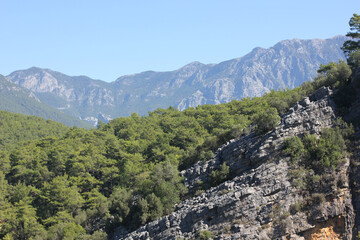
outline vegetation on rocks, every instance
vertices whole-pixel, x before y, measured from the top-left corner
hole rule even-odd
[[[311,169],[316,173],[320,173],[329,168],[335,168],[346,155],[346,146],[344,138],[349,136],[353,132],[353,128],[346,123],[339,119],[337,120],[339,126],[329,129],[323,129],[321,137],[317,140],[316,135],[306,135],[301,139],[297,136],[290,138],[285,141],[283,153],[290,155],[293,163],[299,164]]]
[[[206,105],[181,111],[174,108],[158,109],[143,117],[134,113],[129,117],[117,118],[107,124],[101,123],[97,129],[88,130],[77,128],[69,128],[54,122],[0,112],[0,133],[0,238],[7,239],[104,239],[119,226],[132,230],[141,225],[172,212],[175,206],[185,195],[187,190],[183,184],[178,171],[188,167],[197,161],[208,159],[218,147],[233,138],[238,138],[254,128],[258,134],[266,133],[279,124],[280,118],[292,105],[322,86],[345,89],[352,72],[350,67],[343,61],[320,66],[316,79],[291,90],[272,91],[261,97],[249,98],[218,105]],[[325,198],[322,193],[334,192],[341,181],[332,177],[337,168],[346,154],[346,138],[352,134],[352,127],[339,120],[332,129],[323,129],[320,139],[311,134],[288,139],[284,145],[284,154],[288,154],[294,167],[290,174],[295,186],[301,190],[308,191],[309,203],[322,203]],[[211,174],[212,183],[217,185],[228,178],[229,168],[225,163]],[[199,239],[208,239],[212,237],[211,232],[204,231],[199,233]],[[291,208],[292,213],[300,210],[301,203]]]
[[[297,188],[302,194],[304,198],[304,202],[297,202],[290,207],[290,212],[293,214],[306,208],[315,206],[325,202],[326,197],[332,198],[336,196],[338,189],[343,188],[346,176],[340,173],[339,170],[347,157],[346,142],[354,131],[352,126],[338,119],[333,128],[323,129],[320,139],[313,135],[306,135],[301,138],[297,136],[287,139],[284,143],[283,154],[290,156],[291,164],[291,169],[288,174],[292,182],[293,186]]]
[[[343,70],[342,63],[334,63],[326,71],[325,76],[291,90],[272,91],[262,97],[241,100],[219,105],[206,105],[181,111],[173,108],[159,109],[144,117],[133,114],[129,117],[114,119],[108,124],[100,124],[97,129],[87,130],[76,128],[52,128],[53,133],[45,129],[49,121],[37,127],[19,128],[15,135],[23,132],[19,138],[13,138],[14,134],[7,133],[8,144],[12,144],[13,148],[6,148],[1,154],[1,187],[2,195],[0,207],[0,215],[1,223],[0,236],[15,239],[21,236],[53,239],[57,236],[97,236],[101,238],[106,233],[111,233],[115,227],[122,225],[130,229],[155,219],[172,211],[174,206],[185,194],[186,190],[179,175],[179,169],[184,169],[199,160],[209,158],[220,145],[247,132],[247,128],[251,125],[260,133],[268,131],[279,123],[278,113],[282,114],[293,104],[319,87],[334,82],[324,80],[333,75],[328,72]],[[332,166],[338,162],[337,153],[332,158],[326,158],[332,143],[324,140],[316,141],[310,137],[308,141],[319,146],[318,150],[308,150],[308,154],[314,154],[322,165],[312,164],[316,168]],[[217,184],[225,180],[229,172],[229,168],[225,165],[212,173],[212,181]],[[337,131],[324,134],[324,139],[333,139],[338,137]],[[28,142],[19,145],[17,140],[31,138],[21,136],[39,136]],[[302,156],[304,149],[292,150]],[[24,120],[20,125],[26,125],[28,121]],[[10,127],[6,127],[1,131],[8,131]]]

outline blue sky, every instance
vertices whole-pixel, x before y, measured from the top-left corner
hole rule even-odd
[[[284,39],[301,38],[299,39],[329,38],[349,31],[348,22],[353,13],[360,13],[360,0],[311,0],[296,1],[284,0],[254,0],[250,1],[232,0],[131,0],[106,0],[102,1],[84,0],[63,0],[59,1],[39,0],[0,0],[0,27],[2,34],[0,38],[0,74],[7,75],[13,71],[34,66],[55,70],[72,76],[79,75],[86,75],[92,78],[111,81],[123,75],[136,73],[148,70],[161,71],[175,70],[192,61],[199,61],[203,63],[216,63],[245,55],[257,46],[267,48]]]

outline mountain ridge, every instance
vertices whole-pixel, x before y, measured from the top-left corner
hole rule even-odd
[[[69,236],[96,239],[280,239],[315,239],[325,232],[333,239],[349,239],[357,233],[359,204],[351,198],[357,196],[358,178],[351,178],[350,171],[358,167],[358,146],[353,140],[354,127],[338,118],[350,110],[352,115],[347,117],[358,121],[359,107],[359,79],[345,62],[321,66],[329,69],[323,74],[319,74],[314,80],[294,89],[275,91],[258,98],[248,98],[219,105],[207,105],[180,111],[174,108],[159,109],[144,117],[134,114],[126,118],[118,118],[89,131],[72,127],[63,135],[28,142],[13,149],[0,152],[4,168],[0,173],[3,185],[0,213],[1,223],[0,236],[53,239]],[[25,206],[33,210],[27,214],[21,215]],[[21,224],[31,218],[32,224]]]
[[[33,68],[16,71],[5,77],[10,81],[33,91],[36,96],[41,100],[69,115],[97,124],[99,112],[109,120],[116,117],[127,116],[134,112],[143,115],[157,108],[165,108],[173,106],[181,110],[205,104],[218,104],[245,97],[253,97],[260,96],[272,89],[293,88],[315,76],[316,70],[320,64],[325,64],[331,61],[337,61],[345,58],[340,48],[345,40],[345,36],[336,36],[328,39],[320,39],[304,40],[298,39],[284,40],[267,49],[258,47],[242,57],[228,60],[215,64],[205,64],[195,61],[185,65],[177,70],[160,72],[152,71],[147,71],[135,74],[121,76],[111,83],[92,79],[86,76],[76,76],[72,77],[49,69]]]
[[[28,115],[33,115],[41,117],[45,119],[51,119],[62,123],[68,126],[77,126],[86,128],[91,127],[87,123],[73,117],[65,114],[58,110],[51,107],[40,100],[35,93],[25,88],[15,84],[7,80],[0,74],[0,109],[6,111]]]

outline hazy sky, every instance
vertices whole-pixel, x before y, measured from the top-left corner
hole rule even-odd
[[[199,61],[203,63],[216,63],[243,56],[257,46],[267,48],[282,40],[297,38],[303,39],[328,38],[349,32],[348,22],[353,13],[360,13],[360,0],[304,0],[300,1],[282,0],[216,0],[140,0],[58,0],[0,0],[0,28],[2,33],[0,39],[0,74],[7,75],[13,71],[34,66],[55,70],[70,75],[86,75],[92,78],[113,82],[119,76],[136,73],[148,70],[161,71],[175,70],[192,61]]]

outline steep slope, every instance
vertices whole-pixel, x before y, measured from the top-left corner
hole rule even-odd
[[[60,110],[67,114],[86,120],[94,124],[101,118],[106,120],[121,116],[128,116],[135,111],[141,115],[158,108],[167,108],[170,104],[182,110],[204,104],[218,104],[245,97],[259,96],[271,89],[288,88],[293,88],[315,76],[316,70],[320,64],[326,64],[331,61],[337,61],[344,58],[340,47],[346,39],[342,35],[325,40],[318,39],[310,40],[285,40],[268,49],[256,48],[248,54],[243,57],[215,64],[203,64],[195,61],[175,71],[163,72],[149,71],[132,75],[123,76],[111,83],[91,79],[84,76],[72,77],[48,69],[32,68],[11,73],[7,79],[34,92],[39,99]]]
[[[210,189],[193,198],[181,202],[173,213],[150,223],[131,233],[122,232],[120,228],[115,239],[207,239],[211,238],[222,239],[278,239],[282,238],[297,239],[343,239],[351,239],[354,222],[354,215],[349,187],[347,179],[349,163],[349,158],[340,166],[332,176],[332,182],[338,182],[342,179],[342,184],[336,184],[336,190],[328,190],[323,200],[319,201],[314,195],[310,195],[313,202],[305,209],[294,211],[298,204],[305,201],[306,196],[295,185],[290,177],[291,168],[289,159],[280,152],[286,138],[312,133],[319,138],[324,128],[332,127],[335,122],[334,104],[330,98],[332,92],[326,88],[322,88],[309,97],[305,98],[290,109],[289,113],[282,117],[281,124],[273,130],[262,136],[251,134],[229,142],[218,150],[214,158],[204,163],[199,162],[192,167],[182,172],[189,190],[198,188],[199,184],[209,181],[212,172],[225,162],[230,168],[234,178]]]
[[[0,74],[0,110],[1,110],[28,115],[32,115],[39,116],[45,119],[51,119],[62,123],[68,126],[91,127],[87,123],[73,117],[67,115],[41,102],[35,95],[35,94],[27,89],[14,84],[8,81],[2,76]]]
[[[335,117],[333,98],[339,111],[339,96],[348,95],[347,89],[354,89],[348,82],[352,71],[344,62],[325,66],[328,70],[313,81],[291,90],[272,92],[261,97],[216,105],[206,105],[179,111],[173,108],[159,109],[144,117],[134,114],[130,117],[115,119],[92,130],[72,128],[61,137],[50,138],[20,143],[13,149],[1,148],[0,191],[0,238],[25,239],[60,239],[67,235],[73,238],[100,239],[113,238],[144,239],[211,239],[281,239],[310,239],[326,235],[330,238],[349,238],[354,222],[349,183],[357,185],[357,180],[348,182],[349,156],[346,146],[354,129]],[[5,120],[7,133],[21,124],[11,120]],[[334,93],[324,86],[339,87]],[[341,98],[342,107],[352,102]],[[354,199],[357,194],[357,188],[351,188]],[[29,126],[24,132],[31,133],[33,128]],[[276,109],[282,114],[282,120]]]
[[[360,66],[354,72],[351,84],[348,86],[351,90],[351,94],[349,94],[351,99],[351,104],[348,109],[343,118],[350,122],[352,122],[357,126],[355,129],[355,133],[350,145],[351,149],[351,155],[350,178],[350,184],[352,192],[354,211],[358,213],[360,212],[360,149],[360,130],[359,126],[360,114]],[[358,239],[360,231],[360,214],[356,214],[353,239]]]

